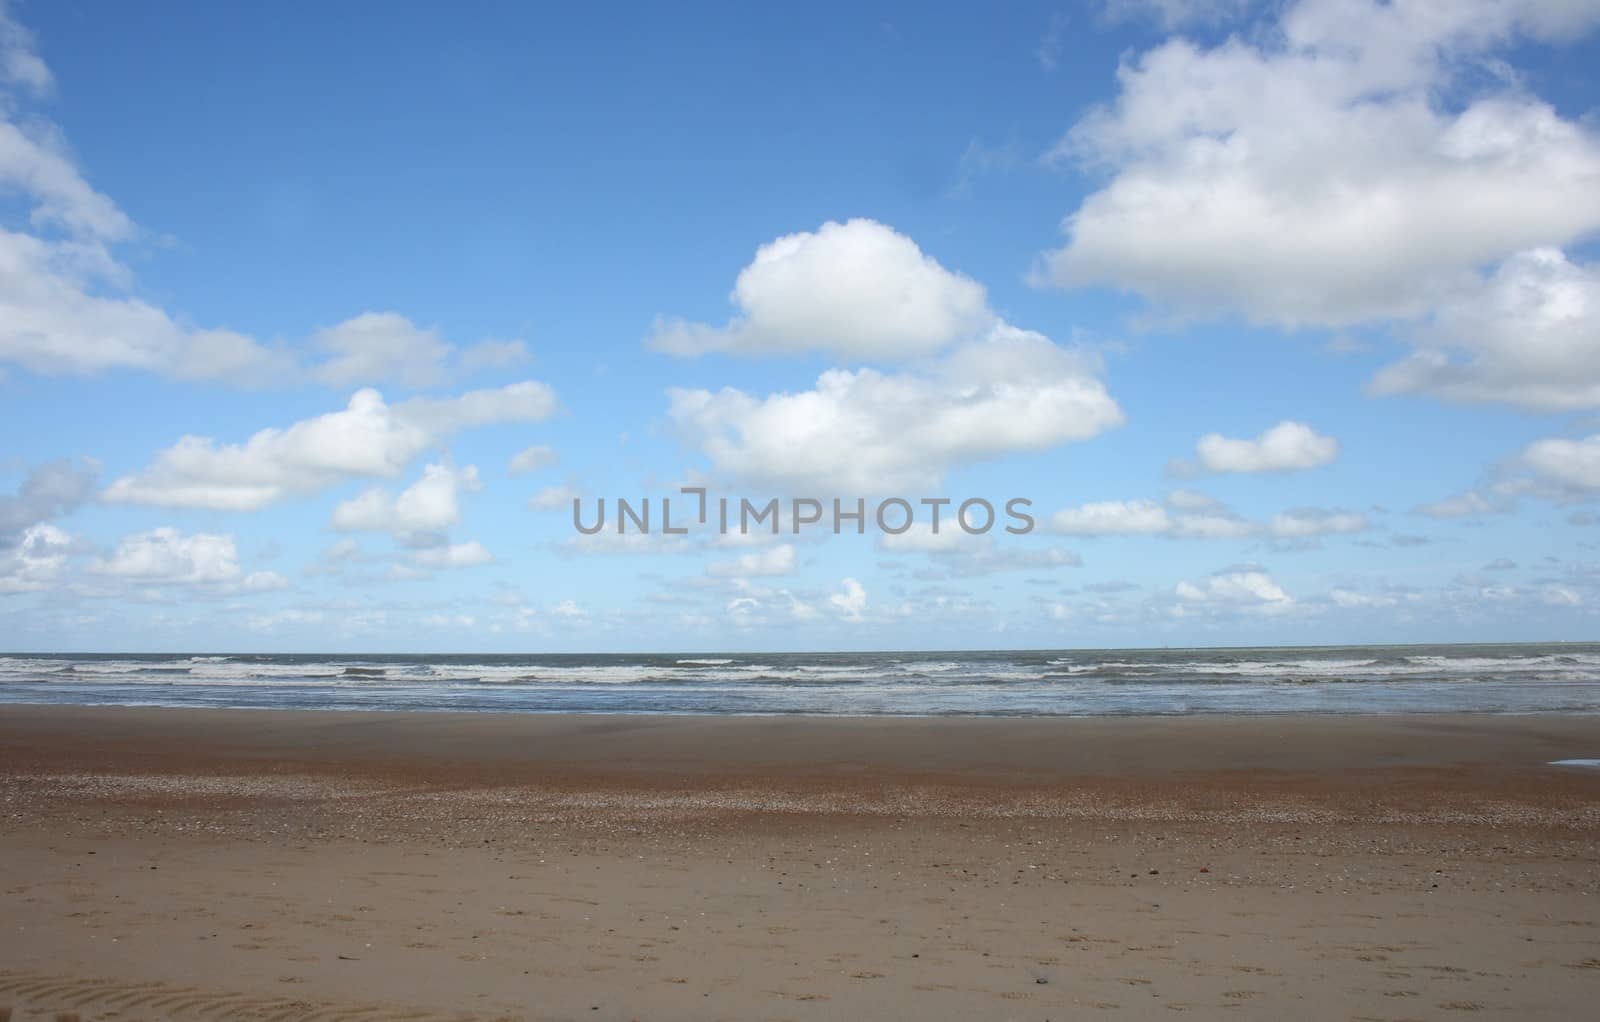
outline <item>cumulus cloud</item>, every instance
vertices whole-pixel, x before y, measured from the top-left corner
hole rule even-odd
[[[1600,407],[1600,265],[1572,263],[1559,249],[1542,248],[1512,256],[1481,285],[1447,299],[1418,334],[1419,350],[1378,372],[1370,387],[1377,394],[1423,393],[1459,402],[1505,402],[1536,410],[1555,411]]]
[[[1563,41],[1590,31],[1600,16],[1595,4],[1547,0],[1468,0],[1447,4],[1300,0],[1283,8],[1274,23],[1207,48],[1178,37],[1123,62],[1115,102],[1080,119],[1056,149],[1056,156],[1111,176],[1064,221],[1066,244],[1040,261],[1040,281],[1065,286],[1104,285],[1137,293],[1188,315],[1235,312],[1258,324],[1336,326],[1397,317],[1417,317],[1477,281],[1477,271],[1527,250],[1572,243],[1600,229],[1600,141],[1592,127],[1568,118],[1493,72],[1496,52],[1522,40]]]
[[[45,522],[25,528],[8,548],[0,549],[0,593],[16,593],[37,591],[51,586],[59,577],[75,545],[73,537],[58,527]]]
[[[226,585],[234,591],[265,591],[287,587],[287,580],[273,572],[258,572],[245,575],[240,567],[235,540],[232,536],[206,533],[184,534],[170,526],[124,537],[109,557],[97,559],[88,567],[91,572],[147,584],[203,585]]]
[[[897,359],[931,354],[958,342],[979,336],[995,322],[982,285],[942,267],[909,238],[874,220],[854,219],[844,223],[828,222],[816,231],[786,235],[758,248],[755,259],[739,273],[731,298],[738,311],[730,322],[720,327],[674,319],[660,320],[649,340],[651,347],[685,357],[718,351],[750,355],[826,351],[848,360]]]
[[[459,493],[481,490],[477,468],[469,466],[458,470],[447,464],[431,464],[426,466],[420,479],[396,495],[380,488],[371,488],[356,497],[338,504],[334,510],[331,523],[335,529],[348,531],[363,530],[405,534],[448,529],[460,522]]]
[[[1122,423],[1122,413],[1097,376],[1097,367],[1089,358],[1057,346],[1042,335],[1002,324],[930,365],[902,373],[835,369],[821,374],[813,390],[756,397],[736,389],[670,391],[669,415],[682,432],[708,456],[717,472],[742,482],[812,489],[820,493],[880,494],[892,489],[934,484],[953,467],[1017,452],[1045,450],[1069,441],[1086,439]]]
[[[1197,443],[1197,464],[1177,460],[1168,469],[1178,475],[1190,475],[1202,472],[1217,473],[1275,473],[1310,469],[1331,463],[1339,453],[1339,443],[1334,438],[1317,434],[1310,426],[1294,421],[1282,421],[1252,440],[1230,438],[1214,433],[1205,435]]]
[[[220,444],[210,437],[186,436],[160,454],[148,469],[115,480],[102,495],[107,501],[241,511],[258,509],[286,497],[312,494],[350,478],[391,478],[399,475],[412,460],[457,431],[498,422],[544,420],[556,410],[555,393],[545,384],[529,381],[494,389],[469,392],[452,398],[417,398],[389,405],[375,389],[356,391],[345,409],[300,421],[288,427],[263,429],[241,444]]]
[[[1559,488],[1580,491],[1600,490],[1600,433],[1579,439],[1553,438],[1541,439],[1528,446],[1520,455],[1520,462],[1540,479]]]
[[[706,574],[715,577],[747,578],[792,575],[797,571],[796,548],[791,544],[785,543],[738,556],[729,560],[713,561],[706,567]]]

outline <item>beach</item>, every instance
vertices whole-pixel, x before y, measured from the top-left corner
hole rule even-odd
[[[1596,756],[1600,729],[1590,717],[1451,715],[1041,719],[596,716],[156,709],[13,705],[0,710],[4,885],[0,996],[23,1019],[74,1009],[84,1018],[828,1019],[833,1018],[1027,1019],[1191,1017],[1301,1018],[1580,1017],[1600,989],[1600,771],[1549,763]]]

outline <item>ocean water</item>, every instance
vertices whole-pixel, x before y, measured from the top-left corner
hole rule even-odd
[[[1600,644],[1549,644],[1205,649],[941,652],[608,655],[0,654],[0,703],[33,703],[209,707],[690,714],[953,715],[1130,715],[1453,712],[1586,714],[1600,712]]]

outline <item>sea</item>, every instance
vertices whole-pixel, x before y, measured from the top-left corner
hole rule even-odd
[[[0,654],[0,703],[297,709],[564,713],[907,716],[1048,716],[1351,713],[1600,713],[1600,643],[1552,644],[916,652],[431,655],[223,654]]]

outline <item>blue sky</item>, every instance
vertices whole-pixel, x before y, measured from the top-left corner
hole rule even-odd
[[[1600,596],[1600,265],[1599,2],[1118,0],[1088,4],[714,6],[549,10],[514,4],[297,12],[214,4],[61,3],[0,3],[0,636],[8,650],[675,650],[1108,646],[1593,639]],[[907,533],[580,537],[570,502],[668,497],[686,484],[738,499],[1029,498],[1038,527],[1027,536]]]

